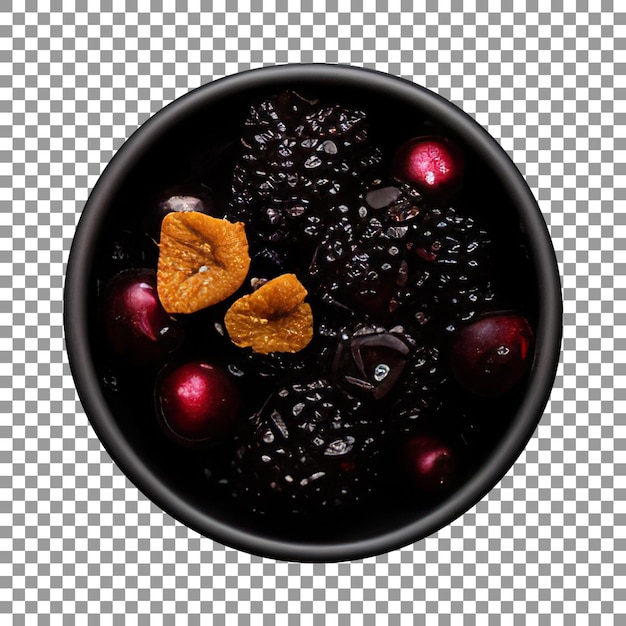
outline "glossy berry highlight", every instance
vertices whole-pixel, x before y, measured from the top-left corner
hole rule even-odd
[[[406,470],[413,483],[420,489],[432,493],[438,493],[445,492],[454,481],[457,473],[457,464],[453,450],[443,441],[437,437],[429,435],[419,435],[409,440],[404,446],[403,455]]]
[[[515,314],[492,314],[462,328],[455,333],[451,349],[451,369],[457,381],[470,392],[482,397],[494,397],[503,395],[512,390],[526,375],[531,365],[533,352],[533,334],[529,323],[523,316]]]
[[[219,368],[202,361],[193,361],[171,368],[167,368],[161,373],[157,382],[156,397],[158,415],[166,433],[178,443],[193,445],[201,443],[212,443],[220,440],[232,431],[240,402],[238,390],[231,378]]]
[[[464,169],[464,161],[459,149],[453,143],[446,139],[435,137],[419,137],[404,143],[397,151],[393,160],[392,171],[394,176],[400,180],[413,184],[424,194],[436,194],[445,195],[457,189],[462,178]]]
[[[183,339],[183,330],[181,325],[165,311],[159,300],[156,285],[156,272],[151,269],[136,269],[119,272],[111,281],[105,290],[103,308],[105,336],[113,351],[132,365],[144,365],[155,364],[165,358],[167,354],[176,349]]]

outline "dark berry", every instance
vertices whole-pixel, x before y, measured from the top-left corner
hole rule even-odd
[[[440,350],[432,341],[428,341],[415,333],[417,339],[400,386],[390,413],[389,426],[390,430],[397,434],[409,434],[419,431],[422,427],[425,420],[430,420],[438,411],[449,393],[448,374],[442,361]]]
[[[157,412],[165,432],[177,442],[188,445],[195,445],[201,443],[213,443],[222,439],[233,430],[239,404],[239,393],[232,379],[219,368],[202,361],[195,361],[171,368],[166,367],[159,375],[156,387]]]
[[[253,416],[234,459],[233,495],[256,511],[265,513],[277,510],[296,512],[324,511],[359,501],[375,487],[377,446],[382,433],[379,425],[373,427],[369,420],[361,415],[358,402],[348,402],[325,379],[285,386],[270,396],[258,413]]]
[[[404,281],[402,247],[378,220],[373,219],[368,224],[369,230],[365,231],[346,260],[338,293],[338,299],[346,298],[346,302],[350,302],[376,316],[385,316],[394,311],[397,304],[397,295]]]
[[[317,248],[309,273],[317,284],[314,290],[325,300],[354,313],[361,310],[375,317],[385,317],[395,310],[398,304],[398,296],[406,283],[406,262],[403,257],[402,243],[397,240],[395,231],[387,229],[377,218],[372,218],[356,232],[340,227],[330,230]]]
[[[520,315],[506,313],[489,315],[458,330],[454,335],[451,348],[451,369],[457,381],[469,391],[477,395],[490,397],[503,395],[515,387],[527,373],[532,362],[533,334],[528,321]]]
[[[344,332],[340,338],[332,364],[332,375],[336,384],[348,394],[378,400],[386,397],[394,389],[397,382],[401,378],[414,347],[413,340],[404,333],[402,328],[393,329],[389,333],[383,328],[361,326],[354,333]]]
[[[376,180],[368,189],[365,195],[365,205],[368,210],[385,223],[405,224],[415,219],[424,209],[424,200],[416,187],[408,183],[395,180],[389,181]]]
[[[444,196],[457,188],[463,175],[464,165],[463,157],[458,147],[449,140],[437,137],[418,137],[407,142],[398,149],[393,159],[392,172],[399,180],[408,182],[416,186],[421,192],[432,196],[437,195]]]
[[[430,493],[446,492],[457,477],[457,462],[455,452],[441,438],[423,434],[410,439],[403,448],[403,457],[406,470],[413,483],[420,489]]]
[[[376,180],[365,191],[341,208],[341,218],[334,221],[319,244],[309,270],[310,277],[318,283],[317,291],[323,298],[348,310],[359,311],[363,310],[375,318],[384,319],[408,302],[406,289],[409,278],[408,260],[412,257],[411,249],[417,234],[418,217],[424,210],[422,196],[409,184]]]
[[[414,240],[409,260],[409,289],[413,291],[412,296],[416,305],[414,313],[422,317],[436,317],[439,325],[451,331],[461,324],[469,322],[479,313],[491,307],[494,296],[492,287],[491,242],[488,233],[471,218],[462,215],[452,207],[446,209],[432,208],[422,213],[417,221],[418,233]]]
[[[305,278],[312,284],[322,284],[333,279],[338,272],[338,268],[344,265],[346,260],[354,249],[355,237],[351,220],[346,215],[328,226],[324,236],[317,246]]]
[[[242,155],[234,170],[232,189],[233,197],[229,212],[235,218],[251,224],[256,237],[266,242],[280,242],[294,238],[303,241],[320,239],[329,220],[328,206],[344,197],[356,195],[361,188],[366,177],[380,162],[380,153],[368,143],[367,116],[363,112],[304,98],[294,92],[288,91],[269,98],[252,107],[246,120],[242,140]]]
[[[132,269],[118,273],[106,288],[102,303],[105,335],[108,342],[115,353],[134,365],[154,364],[164,359],[166,355],[176,349],[183,340],[182,326],[163,309],[158,297],[156,285],[156,272],[151,269]]]

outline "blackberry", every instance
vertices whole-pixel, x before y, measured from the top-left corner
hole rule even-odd
[[[449,391],[448,386],[449,378],[439,349],[434,343],[425,341],[420,339],[413,351],[396,397],[397,398],[390,412],[391,417],[389,427],[396,434],[410,434],[421,429],[424,422],[432,418],[438,411]]]
[[[378,218],[388,224],[398,224],[413,227],[416,219],[424,211],[424,202],[421,194],[411,184],[393,179],[389,181],[384,181],[377,179],[368,188],[364,198],[366,205],[370,212],[374,212]]]
[[[299,513],[328,511],[361,501],[375,486],[378,437],[382,437],[383,433],[359,413],[360,404],[356,401],[348,401],[324,379],[285,386],[269,397],[261,409],[252,417],[247,430],[240,437],[240,444],[233,461],[232,495],[259,513],[268,513],[275,510]]]
[[[344,264],[354,247],[356,239],[353,229],[352,222],[346,214],[337,219],[327,227],[325,234],[317,246],[307,273],[303,278],[311,285],[315,286],[323,283],[333,277]]]
[[[309,272],[310,276],[318,281],[318,287],[323,299],[346,309],[364,309],[374,318],[383,318],[395,312],[398,308],[407,303],[406,290],[409,268],[407,260],[416,235],[417,218],[423,210],[422,196],[408,184],[395,181],[386,184],[378,180],[349,205],[335,211],[343,216],[327,232],[317,248]]]
[[[378,180],[347,209],[335,228],[331,228],[318,246],[310,271],[311,276],[318,279],[324,299],[349,309],[364,309],[373,318],[384,319],[390,315],[410,315],[410,322],[423,324],[434,316],[441,321],[443,330],[451,331],[473,319],[476,314],[491,307],[494,297],[491,281],[490,254],[491,238],[472,218],[463,216],[453,206],[445,209],[428,206],[412,185],[396,181],[384,182]]]
[[[242,139],[243,153],[234,170],[232,185],[232,200],[229,211],[231,217],[246,222],[251,222],[256,236],[262,241],[275,243],[289,239],[316,239],[321,235],[328,221],[328,204],[342,198],[352,197],[361,189],[363,181],[381,161],[380,151],[369,144],[366,114],[361,111],[348,109],[335,104],[329,105],[305,98],[292,91],[287,91],[271,97],[252,107],[245,122]]]
[[[460,215],[454,207],[444,208],[431,208],[423,213],[418,220],[418,232],[410,259],[411,287],[415,299],[423,305],[418,313],[428,317],[437,316],[447,331],[454,331],[458,326],[468,322],[479,312],[489,307],[494,298],[491,282],[490,253],[490,237],[472,218]]]

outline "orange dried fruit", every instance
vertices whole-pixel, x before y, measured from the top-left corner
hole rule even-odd
[[[250,263],[247,240],[243,223],[233,223],[197,212],[176,212],[166,215],[162,222],[157,277],[157,289],[160,301],[167,313],[192,313],[220,302],[234,293],[243,283],[248,272]]]
[[[303,302],[308,293],[294,274],[284,274],[267,282],[251,294],[244,296],[233,303],[227,312],[224,320],[227,331],[233,343],[239,347],[251,347],[254,352],[265,354],[273,352],[298,352],[307,346],[313,337],[313,318],[310,304]]]

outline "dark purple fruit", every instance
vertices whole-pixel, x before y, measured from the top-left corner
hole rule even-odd
[[[457,472],[457,462],[453,450],[442,440],[437,437],[423,434],[410,439],[405,445],[403,451],[403,458],[406,471],[411,480],[419,489],[432,493],[439,493],[447,491],[456,478]]]
[[[422,195],[415,186],[408,183],[395,180],[390,181],[376,180],[368,189],[364,197],[364,206],[367,212],[366,217],[376,217],[388,226],[395,226],[401,229],[407,225],[413,226],[413,221],[426,209]],[[403,230],[398,230],[395,238],[404,238],[407,233]]]
[[[340,338],[331,368],[334,381],[342,390],[351,395],[379,400],[391,393],[402,376],[414,347],[414,342],[400,328],[387,332],[384,328],[368,327],[359,327],[354,333],[344,333]]]
[[[419,233],[419,216],[426,210],[421,194],[411,185],[395,181],[384,181],[377,179],[367,189],[347,203],[332,207],[336,217],[326,231],[316,250],[309,272],[317,286],[313,288],[326,299],[348,309],[365,312],[378,320],[384,320],[408,302],[406,290],[409,279],[409,261],[416,256],[411,250]]]
[[[432,340],[426,341],[418,336],[418,340],[409,360],[389,416],[389,423],[390,431],[405,436],[414,434],[420,431],[425,420],[431,419],[443,405],[450,391],[448,381],[448,373],[443,365],[438,347]]]
[[[527,320],[520,315],[505,313],[490,315],[458,330],[454,335],[451,347],[451,369],[457,381],[470,392],[480,396],[491,397],[503,395],[514,388],[528,372],[532,361],[533,341],[533,332]]]
[[[434,318],[437,325],[450,332],[473,319],[482,311],[492,308],[494,294],[492,286],[493,272],[491,261],[491,242],[489,234],[471,218],[461,214],[453,206],[446,209],[431,208],[420,215],[416,221],[417,230],[408,259],[409,269],[408,289],[411,293],[410,297],[415,304],[414,314],[425,319]]]
[[[404,243],[401,239],[402,235],[395,226],[387,226],[374,217],[359,226],[358,230],[346,229],[341,222],[334,228],[329,229],[317,248],[309,272],[314,284],[314,290],[322,299],[350,311],[360,311],[377,318],[384,318],[397,309],[401,294],[407,281],[407,268]]]
[[[156,403],[160,420],[166,434],[179,443],[186,445],[209,444],[219,441],[232,432],[240,402],[238,390],[231,378],[219,368],[202,361],[194,361],[172,368],[167,368],[159,374],[156,387]]]
[[[363,186],[364,182],[381,160],[380,152],[369,143],[367,117],[364,112],[345,108],[335,104],[325,104],[315,99],[308,99],[292,91],[284,91],[252,106],[246,119],[241,140],[242,154],[234,169],[229,217],[251,225],[254,236],[264,242],[274,243],[297,240],[299,245],[322,238],[330,216],[328,206],[357,195]]]
[[[179,346],[183,339],[183,330],[179,323],[165,311],[159,300],[156,285],[156,272],[151,269],[133,269],[120,272],[112,280],[105,290],[103,302],[103,312],[105,336],[113,351],[129,363],[135,365],[156,364]]]
[[[338,507],[358,502],[375,487],[377,454],[379,439],[383,437],[383,429],[361,414],[358,402],[348,401],[327,381],[321,379],[282,387],[269,397],[260,410],[251,419],[248,431],[240,435],[240,444],[233,462],[233,496],[252,509],[261,513],[284,511],[296,513],[332,511]]]
[[[398,149],[393,159],[392,172],[395,177],[416,186],[421,192],[430,196],[438,195],[445,196],[457,188],[463,175],[464,167],[464,160],[457,146],[447,139],[436,137],[418,137],[407,142]]]

